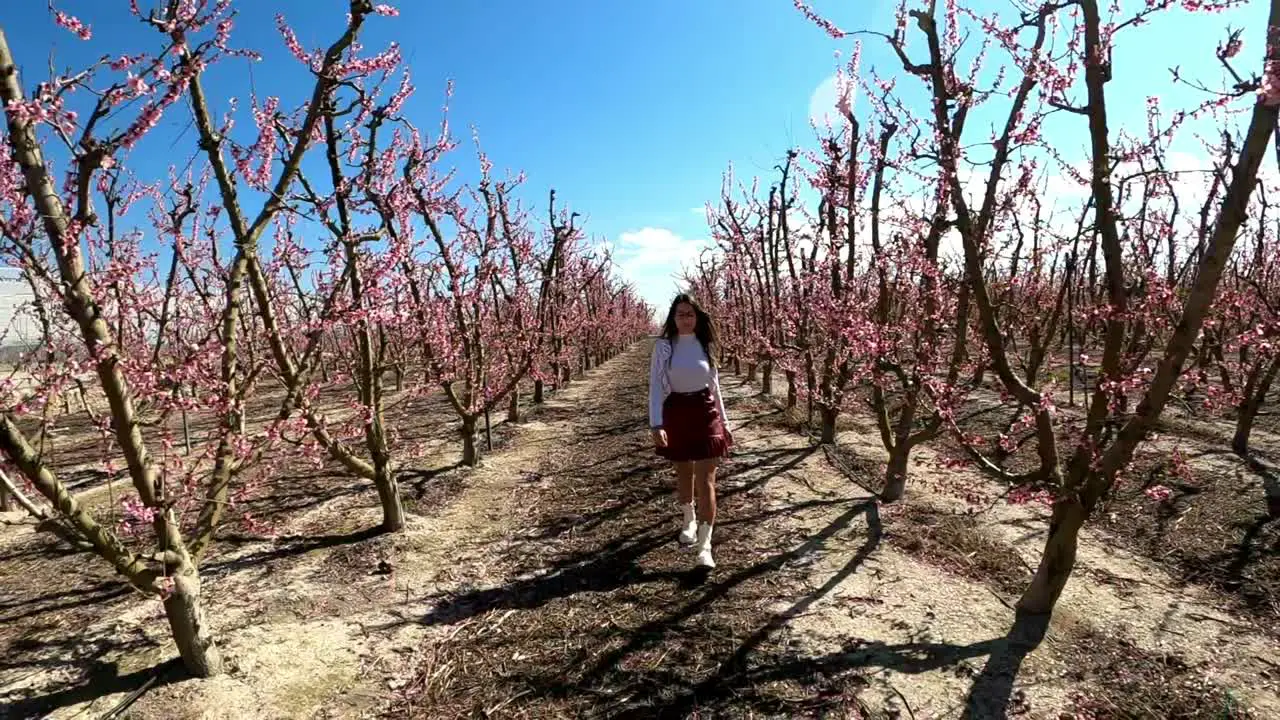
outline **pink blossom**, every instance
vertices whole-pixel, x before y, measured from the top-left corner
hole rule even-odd
[[[137,97],[147,93],[151,89],[142,77],[133,75],[131,71],[128,75],[126,83],[133,92],[133,96]]]
[[[834,39],[842,39],[847,34],[833,23],[820,16],[807,4],[802,0],[793,0],[795,7],[807,18],[822,29],[830,36]]]
[[[278,30],[285,42],[286,46],[296,59],[314,71],[319,71],[320,61],[318,53],[308,53],[303,49],[292,28],[287,25],[283,14],[278,13],[275,17]]]
[[[54,11],[54,15],[56,24],[79,36],[83,40],[89,40],[92,36],[91,28],[77,18],[61,11]]]

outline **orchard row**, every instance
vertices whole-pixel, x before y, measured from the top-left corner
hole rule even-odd
[[[717,246],[688,273],[690,285],[721,321],[722,361],[774,391],[775,372],[785,376],[788,407],[806,406],[812,432],[833,443],[841,412],[869,413],[887,454],[881,498],[891,502],[904,495],[912,450],[937,439],[948,462],[979,468],[1015,498],[1040,497],[1053,506],[1041,565],[1019,603],[1025,612],[1050,613],[1072,572],[1080,528],[1119,481],[1171,403],[1198,417],[1221,417],[1234,425],[1233,451],[1276,486],[1278,471],[1249,445],[1253,426],[1280,370],[1280,211],[1275,205],[1280,185],[1271,152],[1280,100],[1280,2],[1269,2],[1269,25],[1250,27],[1248,37],[1267,53],[1250,68],[1241,55],[1245,32],[1224,27],[1218,48],[1200,63],[1224,75],[1222,88],[1177,75],[1162,85],[1152,67],[1114,68],[1115,47],[1142,40],[1143,28],[1175,13],[1202,13],[1201,24],[1245,4],[1223,0],[1110,4],[1089,0],[1032,3],[985,17],[953,0],[901,5],[893,31],[865,33],[890,51],[891,67],[861,68],[859,51],[838,76],[839,99],[814,151],[790,151],[768,189],[736,187],[731,171],[708,215]],[[1112,91],[1113,74],[1126,70],[1151,86],[1148,98]],[[798,0],[796,7],[831,36],[852,43],[851,36]],[[1199,104],[1171,111],[1160,96],[1191,88]],[[1203,163],[1189,168],[1177,156],[1198,145]],[[1269,510],[1280,517],[1280,486],[1269,487]],[[1071,143],[1086,149],[1083,159],[1063,157]],[[1145,118],[1145,126],[1125,127],[1115,117]],[[1169,490],[1157,484],[1146,492],[1160,500]]]
[[[649,332],[652,313],[550,193],[545,217],[537,218],[516,198],[524,177],[499,177],[478,147],[479,180],[462,185],[450,169],[457,145],[444,121],[431,135],[402,114],[414,88],[397,46],[367,55],[358,40],[367,25],[397,14],[388,6],[353,0],[345,26],[326,50],[305,52],[282,17],[277,20],[285,44],[314,80],[307,93],[291,98],[249,96],[252,123],[246,127],[232,97],[209,97],[204,79],[214,65],[254,60],[255,52],[235,47],[231,3],[175,2],[133,19],[154,31],[151,48],[111,47],[100,63],[27,87],[0,32],[0,95],[8,123],[0,166],[0,257],[29,284],[33,299],[24,312],[40,338],[0,380],[0,496],[21,506],[64,539],[101,557],[139,590],[160,597],[187,669],[202,677],[221,672],[221,660],[203,609],[199,566],[217,531],[255,485],[304,463],[334,463],[377,487],[385,531],[398,531],[406,523],[397,472],[416,455],[386,413],[387,400],[444,395],[457,418],[462,460],[473,466],[479,459],[478,436],[495,408],[518,414],[522,391],[534,402]],[[97,429],[99,464],[110,475],[127,477],[135,491],[115,524],[74,498],[45,449],[87,416]],[[180,153],[166,177],[146,176],[133,168],[158,152]],[[151,142],[162,117],[191,118],[194,132]],[[89,41],[92,27],[59,11],[57,22]],[[264,420],[252,414],[265,396],[274,408]]]

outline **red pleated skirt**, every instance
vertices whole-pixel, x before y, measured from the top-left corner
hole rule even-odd
[[[719,412],[715,398],[709,389],[691,393],[670,393],[663,404],[663,424],[667,437],[668,444],[666,448],[657,448],[657,455],[674,462],[688,462],[726,457],[732,446]]]

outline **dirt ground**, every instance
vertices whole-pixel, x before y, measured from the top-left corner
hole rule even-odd
[[[1011,607],[1041,548],[1044,508],[1000,503],[975,514],[957,493],[956,471],[943,469],[928,449],[917,452],[906,502],[883,507],[871,499],[883,453],[871,428],[852,421],[834,453],[810,445],[773,401],[726,377],[726,394],[738,448],[722,472],[714,572],[695,572],[692,555],[676,545],[670,473],[648,448],[645,415],[647,345],[640,345],[560,392],[522,423],[503,429],[500,448],[475,470],[455,469],[446,445],[406,481],[413,517],[407,530],[390,537],[370,532],[378,520],[373,488],[333,474],[282,478],[259,501],[278,533],[269,539],[232,527],[203,565],[209,617],[228,663],[226,675],[203,681],[182,678],[159,604],[131,592],[91,557],[62,553],[25,527],[0,527],[0,718],[246,719],[659,717],[1106,718],[1280,717],[1280,642],[1262,630],[1261,617],[1223,585],[1188,577],[1180,564],[1110,532],[1105,521],[1086,533],[1076,572],[1051,623],[1016,617]]]

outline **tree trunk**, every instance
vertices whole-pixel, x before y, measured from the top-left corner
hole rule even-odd
[[[11,503],[9,495],[6,489],[2,486],[0,486],[0,512],[7,512],[11,510]]]
[[[477,418],[474,416],[468,416],[463,418],[461,429],[463,446],[462,457],[463,464],[469,467],[474,467],[478,465],[479,459],[476,432],[476,424]]]
[[[389,462],[379,460],[375,460],[375,476],[374,481],[378,494],[383,516],[382,529],[387,532],[395,532],[403,529],[405,522],[405,514],[399,490],[397,477]]]
[[[1244,389],[1244,398],[1237,410],[1237,422],[1232,444],[1233,451],[1242,456],[1249,452],[1249,442],[1254,422],[1276,377],[1280,372],[1280,357],[1276,357],[1260,378],[1251,378]]]
[[[1242,402],[1237,411],[1237,420],[1232,443],[1232,450],[1239,455],[1247,455],[1249,451],[1249,442],[1255,418],[1260,405],[1251,397]]]
[[[181,412],[181,422],[183,434],[185,452],[187,456],[191,455],[193,450],[190,421],[188,411],[184,402]],[[193,387],[192,392],[194,398],[195,392]],[[182,394],[181,387],[178,393]]]
[[[173,588],[171,594],[163,600],[163,606],[183,664],[192,675],[198,678],[208,678],[222,673],[222,660],[205,619],[201,598],[201,582],[195,568],[185,567],[172,576]]]
[[[758,365],[752,361],[747,364],[747,375],[746,382],[751,383],[756,382]]]
[[[788,410],[796,408],[798,404],[797,377],[795,371],[786,371],[785,375],[787,383],[787,393],[786,406]]]
[[[732,371],[734,375],[741,375],[741,359],[735,356],[732,360]]]
[[[879,498],[884,502],[891,503],[901,499],[904,494],[906,485],[910,450],[909,444],[905,442],[898,442],[890,453],[884,476],[884,486]]]
[[[836,440],[836,427],[838,415],[838,409],[826,406],[820,407],[821,425],[821,442],[824,444],[833,444]]]
[[[761,377],[761,394],[767,396],[771,396],[773,392],[773,382],[772,382],[774,366],[772,361],[767,361],[762,368]]]
[[[515,423],[519,421],[520,417],[519,407],[520,399],[520,394],[518,388],[514,388],[511,392],[508,408],[507,421],[511,423]]]
[[[1034,614],[1047,614],[1051,613],[1073,570],[1077,550],[1078,534],[1086,519],[1088,513],[1078,499],[1062,499],[1055,506],[1051,518],[1048,535],[1040,562],[1033,578],[1016,606],[1021,611]]]
[[[811,363],[806,371],[807,409],[807,421],[811,427],[813,427],[815,411],[815,394],[817,390],[817,378]]]
[[[538,379],[534,381],[534,389],[532,402],[535,404],[541,404],[545,401],[544,392],[545,394],[544,380]]]

